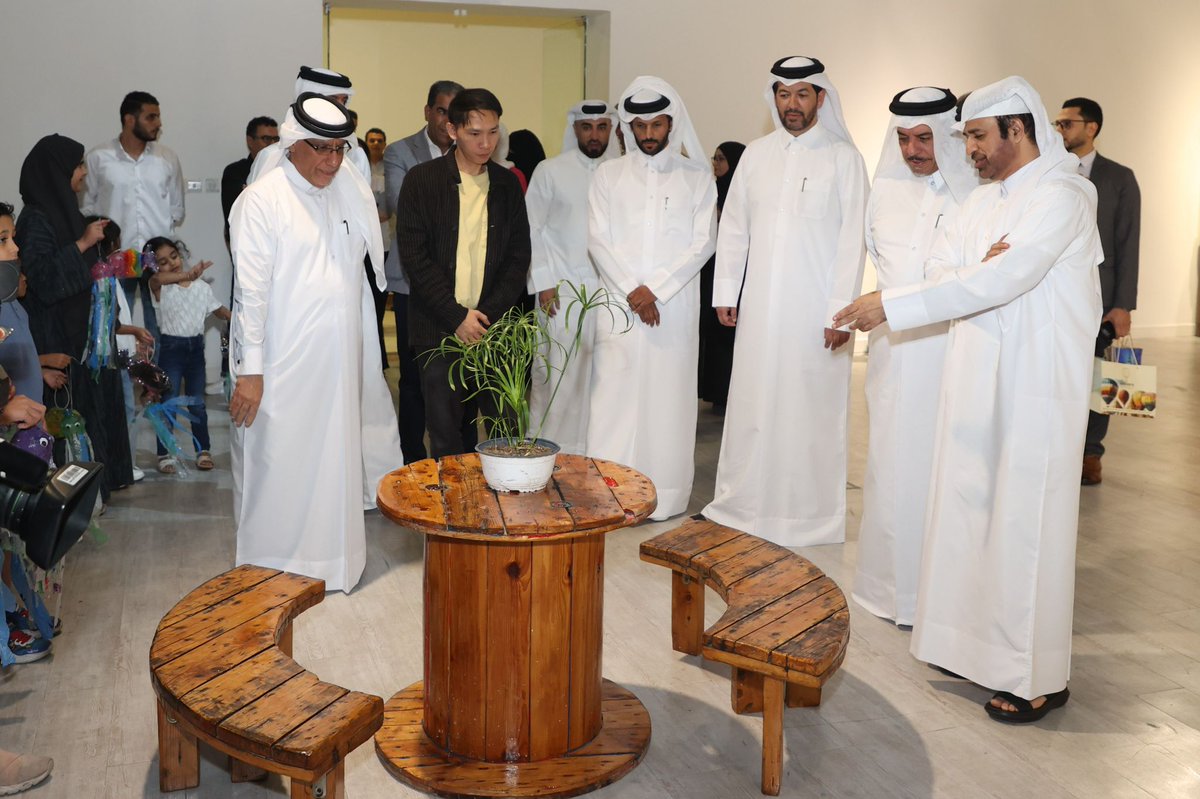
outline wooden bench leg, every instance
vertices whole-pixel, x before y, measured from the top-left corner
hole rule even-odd
[[[782,680],[766,677],[763,686],[763,739],[762,762],[762,794],[776,796],[780,794],[783,756],[783,713],[785,685]]]
[[[703,583],[678,571],[672,571],[672,647],[676,651],[690,655],[699,655],[702,649],[704,614],[704,587]]]
[[[820,706],[822,689],[788,683],[786,689],[786,704],[787,708],[808,707]]]
[[[265,770],[261,769],[243,762],[230,756],[230,776],[233,783],[253,782],[265,779],[270,774]]]
[[[199,757],[196,737],[184,731],[169,714],[160,699],[157,704],[157,716],[160,782],[160,791],[169,792],[196,787],[199,783]]]
[[[293,655],[293,630],[292,625],[289,621],[281,632],[277,647],[290,659]]]
[[[731,703],[733,711],[737,714],[759,713],[763,711],[764,675],[754,672],[731,666]]]
[[[344,761],[339,761],[336,766],[324,775],[312,783],[303,782],[293,778],[291,784],[290,799],[344,799],[343,785],[344,781]]]

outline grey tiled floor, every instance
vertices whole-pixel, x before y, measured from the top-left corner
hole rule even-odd
[[[1159,370],[1161,419],[1114,421],[1103,486],[1082,491],[1071,703],[1036,727],[1014,728],[988,721],[980,707],[987,692],[940,676],[908,656],[908,634],[852,606],[852,641],[843,668],[826,689],[822,707],[785,713],[786,761],[782,795],[793,797],[1129,797],[1200,797],[1200,403],[1200,339],[1140,341]],[[155,719],[147,666],[148,647],[158,619],[184,592],[233,564],[227,414],[209,398],[218,470],[178,480],[151,473],[145,482],[116,495],[104,520],[108,542],[83,541],[72,555],[66,579],[65,630],[49,659],[0,673],[0,747],[45,752],[57,761],[52,778],[27,796],[69,798],[158,796]],[[678,521],[618,532],[608,538],[604,673],[634,690],[649,709],[655,729],[645,761],[625,779],[594,794],[598,799],[717,799],[758,797],[760,719],[731,715],[725,669],[672,653],[669,644],[669,580],[665,571],[638,561],[638,542]],[[420,677],[421,539],[372,514],[368,521],[369,562],[363,582],[351,596],[332,594],[296,622],[295,658],[327,681],[386,696]],[[861,388],[865,363],[854,367],[848,543],[803,551],[849,592],[853,575],[866,433]],[[347,794],[355,799],[418,796],[388,776],[368,745],[347,760]],[[177,795],[191,797],[286,796],[285,780],[231,786],[222,759],[206,751],[200,787]],[[703,505],[712,489],[721,420],[702,407],[693,511]],[[706,613],[714,621],[723,604],[710,594]],[[143,433],[141,462],[151,465],[149,433]]]

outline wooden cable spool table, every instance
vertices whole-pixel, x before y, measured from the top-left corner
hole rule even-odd
[[[553,479],[544,491],[528,494],[496,493],[485,484],[476,454],[415,462],[387,475],[380,483],[377,505],[390,520],[426,534],[424,574],[424,679],[395,694],[385,705],[384,722],[376,737],[376,752],[393,776],[416,788],[451,797],[500,796],[566,797],[583,794],[619,779],[638,765],[649,744],[650,716],[634,694],[602,677],[604,533],[642,522],[656,507],[656,493],[649,479],[628,467],[582,456],[559,455]]]

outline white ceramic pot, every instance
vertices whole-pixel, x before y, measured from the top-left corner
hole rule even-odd
[[[505,439],[490,439],[477,445],[475,449],[480,456],[483,474],[489,487],[497,491],[537,492],[543,490],[552,476],[559,447],[555,442],[537,438],[536,443],[553,449],[547,455],[533,456],[526,456],[499,454],[492,452],[492,447],[506,443]]]

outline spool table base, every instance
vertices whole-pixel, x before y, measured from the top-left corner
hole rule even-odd
[[[470,760],[446,751],[429,739],[423,728],[423,682],[415,683],[392,697],[385,705],[383,725],[375,737],[376,751],[383,764],[394,777],[419,790],[449,797],[569,797],[584,794],[616,781],[631,771],[642,759],[648,747],[651,734],[651,721],[646,709],[633,693],[611,681],[604,679],[602,693],[603,727],[593,740],[565,756],[530,762],[499,763]]]

